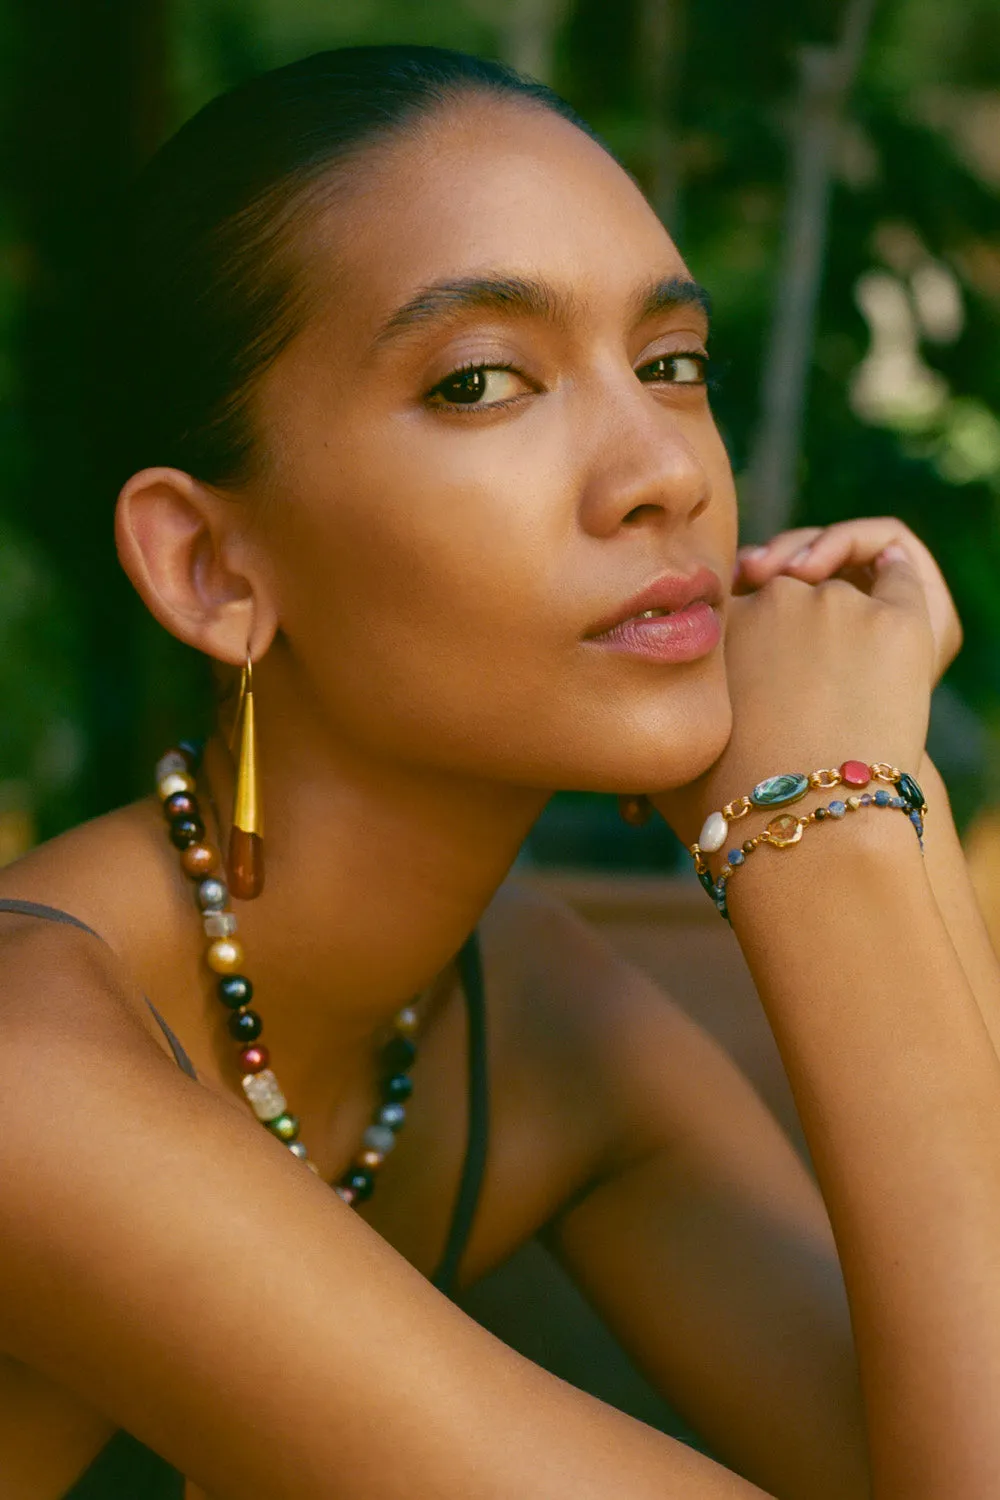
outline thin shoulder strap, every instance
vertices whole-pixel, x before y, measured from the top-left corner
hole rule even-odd
[[[474,930],[457,956],[457,964],[465,995],[468,1020],[468,1140],[464,1166],[446,1246],[440,1263],[432,1279],[433,1285],[451,1297],[456,1274],[471,1230],[480,1194],[487,1156],[489,1128],[489,1090],[485,995],[479,937]]]
[[[38,903],[13,899],[0,899],[0,913],[6,912],[58,922],[76,927],[101,941],[106,942],[100,935],[80,919],[65,911]],[[192,1078],[197,1078],[194,1068],[175,1035],[149,999],[145,997],[148,1006],[165,1035],[174,1057],[181,1069]]]

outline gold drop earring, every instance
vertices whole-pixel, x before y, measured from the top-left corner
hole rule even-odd
[[[248,647],[246,663],[242,670],[239,698],[230,746],[231,752],[239,741],[233,812],[227,863],[229,889],[240,900],[251,900],[260,895],[264,884],[263,817],[258,767],[251,655]]]

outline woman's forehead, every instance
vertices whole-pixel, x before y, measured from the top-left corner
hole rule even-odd
[[[477,97],[438,111],[409,136],[394,141],[361,166],[356,188],[337,198],[320,233],[319,257],[336,260],[336,300],[352,321],[379,327],[426,286],[459,282],[501,269],[518,279],[559,288],[566,303],[582,310],[593,301],[631,303],[638,288],[661,278],[688,276],[680,254],[632,179],[595,141],[560,116],[538,106]]]

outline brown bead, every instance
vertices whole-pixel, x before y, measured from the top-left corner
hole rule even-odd
[[[263,839],[257,834],[247,832],[234,825],[230,837],[228,867],[228,883],[231,894],[239,899],[246,900],[254,899],[262,893],[264,880]]]
[[[371,1170],[375,1170],[381,1165],[384,1160],[384,1156],[380,1152],[373,1150],[365,1150],[358,1156],[358,1164],[364,1168]]]
[[[218,864],[219,858],[218,852],[212,845],[205,842],[198,842],[188,846],[181,854],[181,863],[187,874],[193,878],[203,878],[214,871]]]

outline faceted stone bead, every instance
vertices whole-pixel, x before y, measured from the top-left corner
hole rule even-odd
[[[379,1152],[384,1156],[392,1150],[396,1142],[395,1131],[388,1125],[371,1125],[364,1131],[363,1140],[365,1147]]]
[[[720,881],[727,880],[732,873],[732,868],[728,863],[724,863],[720,870],[719,877]]]
[[[194,778],[185,771],[167,774],[156,783],[158,792],[163,802],[169,797],[179,792],[193,793],[195,789]]]
[[[861,797],[860,802],[861,806],[870,806],[873,802],[873,798],[871,794],[866,794]]]
[[[399,1103],[390,1103],[381,1107],[377,1115],[377,1123],[387,1126],[396,1131],[402,1128],[406,1119],[405,1107]]]
[[[175,820],[170,824],[169,836],[175,847],[182,850],[203,838],[205,831],[204,825],[200,818],[189,816]]]
[[[740,848],[736,848],[729,851],[727,855],[727,861],[730,866],[738,866],[745,862],[746,855]]]
[[[816,821],[820,821],[824,820],[829,816],[827,808],[823,806],[820,806],[815,809],[814,814]]]
[[[697,842],[700,848],[707,853],[717,852],[722,846],[727,838],[729,825],[721,812],[713,812],[706,820],[699,835]]]
[[[190,769],[189,765],[183,754],[178,750],[174,750],[165,754],[156,764],[154,773],[157,784],[161,782],[168,776],[175,774],[187,774]]]
[[[209,912],[204,915],[203,925],[206,936],[213,938],[233,936],[238,929],[238,920],[233,912]]]
[[[874,795],[874,804],[881,807],[887,807],[890,803],[890,793],[884,789],[878,789]]]
[[[303,1143],[299,1141],[294,1141],[288,1144],[288,1148],[291,1153],[299,1159],[304,1161],[307,1157],[307,1150]]]
[[[412,1036],[416,1033],[418,1026],[418,1015],[414,1007],[408,1006],[399,1011],[394,1020],[394,1028],[401,1036]]]
[[[780,846],[784,847],[798,842],[802,836],[802,827],[797,817],[791,814],[785,814],[771,820],[767,825],[767,831],[770,838]]]
[[[699,881],[710,896],[714,898],[715,890],[715,883],[713,877],[709,871],[696,872],[698,876]]]
[[[412,1080],[404,1073],[398,1073],[392,1075],[385,1080],[382,1086],[383,1097],[388,1102],[402,1102],[409,1098],[413,1090]]]
[[[922,790],[913,777],[905,773],[899,779],[897,786],[899,793],[908,805],[919,811],[923,807],[925,800]]]
[[[251,1001],[253,994],[253,986],[250,980],[243,975],[234,973],[225,975],[218,980],[217,991],[221,1000],[232,1009],[238,1009],[246,1005]]]
[[[416,1045],[406,1036],[397,1035],[390,1040],[383,1049],[382,1056],[382,1066],[387,1072],[394,1073],[406,1070],[411,1066],[416,1057]]]
[[[198,887],[197,894],[198,904],[202,911],[214,911],[221,910],[225,907],[228,900],[228,892],[224,883],[216,877],[210,877],[201,882]]]
[[[218,864],[218,851],[210,844],[206,842],[197,842],[188,846],[181,855],[181,863],[186,873],[193,878],[202,878],[209,874]]]
[[[893,809],[900,810],[906,807],[905,801],[901,797],[895,796],[891,796],[889,804]]]
[[[859,809],[862,804],[861,799],[856,795],[846,797],[846,804],[849,810],[855,811]]]
[[[845,816],[847,809],[846,805],[843,801],[837,800],[833,800],[828,806],[828,810],[831,816],[839,819]]]
[[[250,1009],[233,1014],[227,1022],[230,1034],[239,1042],[248,1042],[256,1040],[262,1029],[262,1018]]]
[[[269,1060],[269,1051],[267,1047],[262,1045],[254,1045],[246,1048],[239,1054],[238,1059],[239,1064],[244,1073],[256,1073],[267,1067]]]
[[[294,1141],[298,1136],[300,1128],[300,1122],[298,1118],[288,1113],[283,1113],[266,1122],[266,1128],[286,1143]]]
[[[258,1072],[246,1074],[241,1081],[244,1092],[257,1118],[268,1123],[287,1111],[287,1100],[274,1073],[269,1068]]]
[[[370,1197],[374,1187],[374,1176],[371,1171],[360,1168],[356,1168],[349,1171],[342,1180],[343,1185],[351,1189],[354,1195],[354,1201],[364,1201]]]
[[[868,785],[871,780],[871,768],[866,764],[859,761],[848,760],[839,768],[842,781],[847,785],[862,788]]]
[[[209,967],[219,974],[235,973],[241,966],[245,956],[241,943],[235,938],[221,938],[213,941],[206,951],[205,957]]]
[[[183,817],[196,816],[198,812],[197,800],[188,792],[179,792],[167,798],[163,805],[163,810],[166,817],[171,820]]]
[[[787,773],[768,778],[756,785],[750,795],[750,800],[754,805],[765,807],[788,804],[800,799],[809,789],[808,777],[799,773]]]

